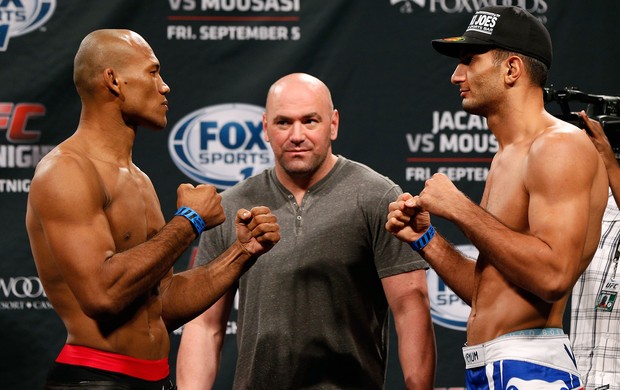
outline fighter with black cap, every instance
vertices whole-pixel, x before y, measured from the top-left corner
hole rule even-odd
[[[463,348],[468,389],[580,389],[582,384],[567,337],[562,330],[562,319],[572,286],[590,262],[598,244],[602,216],[607,200],[608,182],[603,162],[584,131],[547,113],[544,107],[543,90],[552,61],[552,46],[549,33],[538,19],[521,8],[509,6],[483,7],[476,13],[462,36],[435,40],[431,43],[438,52],[460,59],[450,81],[459,88],[463,108],[469,113],[486,117],[489,128],[498,140],[499,148],[491,164],[480,205],[475,204],[443,174],[435,174],[416,197],[406,192],[390,205],[386,228],[401,240],[407,242],[425,258],[440,276],[471,308],[467,329],[467,345]],[[478,259],[466,258],[431,226],[431,215],[453,222],[479,250]]]

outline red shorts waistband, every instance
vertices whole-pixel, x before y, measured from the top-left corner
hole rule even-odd
[[[163,379],[169,376],[169,369],[168,358],[157,360],[144,360],[82,346],[78,346],[65,344],[58,356],[55,362],[60,363],[90,367],[122,374],[141,379],[151,381],[155,381]]]

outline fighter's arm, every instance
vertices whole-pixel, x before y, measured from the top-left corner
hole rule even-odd
[[[178,388],[189,390],[211,389],[215,382],[220,365],[222,348],[226,334],[227,322],[229,318],[234,297],[234,290],[233,288],[206,311],[184,326],[180,345],[177,357],[177,368],[176,375]]]
[[[113,317],[127,308],[140,296],[155,286],[170,270],[175,261],[195,238],[191,224],[182,217],[174,218],[146,243],[146,227],[139,225],[145,216],[144,209],[141,214],[142,220],[137,220],[138,215],[126,215],[127,223],[117,221],[117,226],[111,226],[106,211],[110,201],[95,169],[83,160],[69,156],[59,156],[50,164],[41,164],[32,182],[29,197],[29,212],[32,216],[30,224],[37,225],[42,232],[44,243],[37,243],[34,247],[47,247],[64,280],[85,314],[95,319],[104,319]],[[113,229],[126,231],[127,240],[135,240],[143,243],[128,249],[116,247]],[[203,211],[215,206],[209,200],[208,189],[200,189],[201,199],[210,205],[201,206]],[[189,199],[197,198],[190,194]]]
[[[437,232],[420,253],[424,258],[459,297],[467,304],[471,305],[474,288],[475,260],[468,258],[458,251]],[[390,203],[386,229],[402,241],[410,243],[420,238],[427,230],[431,222],[429,213],[421,209],[418,204],[420,197],[405,193],[400,195],[396,201]]]
[[[529,232],[517,232],[507,227],[490,214],[478,206],[467,205],[461,200],[445,199],[437,205],[422,203],[423,208],[431,207],[430,212],[444,217],[456,223],[478,249],[481,257],[493,265],[507,280],[545,300],[551,302],[561,299],[568,292],[583,268],[581,263],[590,216],[590,195],[598,165],[598,157],[587,139],[572,134],[560,133],[539,140],[531,146],[524,174],[524,189],[529,195],[528,221]],[[437,176],[438,183],[433,183],[432,197],[442,196],[449,181],[445,176]],[[449,205],[445,213],[439,205]],[[567,143],[565,137],[572,137]]]
[[[257,259],[261,255],[273,247],[279,240],[279,229],[276,216],[271,213],[268,207],[258,206],[248,210],[242,209],[238,210],[235,220],[237,239],[226,251],[209,263],[174,275],[161,282],[162,316],[169,330],[173,330],[184,323],[196,317],[219,299]]]
[[[608,176],[610,188],[611,188],[616,204],[620,204],[620,166],[602,126],[599,122],[588,117],[584,111],[580,111],[579,115],[583,120],[586,127],[585,129],[604,162]]]
[[[430,304],[428,294],[425,270],[417,270],[388,277],[382,279],[383,288],[395,321],[395,325],[398,336],[398,345],[399,357],[407,389],[433,389],[435,376],[436,362],[436,350],[433,326],[430,316]]]
[[[514,244],[528,248],[525,254],[518,247],[513,249],[520,255],[516,261],[505,256],[500,256],[494,265],[506,275],[514,276],[513,282],[540,297],[552,302],[565,296],[570,290],[586,265],[582,260],[585,255],[588,230],[592,228],[593,210],[594,201],[591,197],[595,186],[601,177],[597,175],[600,159],[585,136],[569,134],[555,134],[551,137],[540,139],[532,145],[529,155],[525,181],[530,200],[528,215],[530,231],[521,244],[516,240]],[[600,219],[595,225],[600,228]],[[511,266],[516,268],[512,274]]]

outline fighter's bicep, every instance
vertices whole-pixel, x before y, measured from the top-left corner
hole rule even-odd
[[[49,175],[43,174],[34,179],[31,188],[31,205],[36,215],[50,253],[62,275],[76,295],[86,291],[76,291],[93,284],[84,282],[91,278],[101,277],[100,268],[105,259],[115,253],[115,245],[104,209],[104,202],[100,189],[92,179],[84,176],[79,167],[71,164],[63,164],[64,175]]]
[[[597,165],[592,160],[590,150],[584,150],[579,139],[566,135],[545,140],[543,145],[535,145],[528,157],[524,181],[530,198],[528,214],[529,224],[531,233],[540,238],[556,251],[562,251],[579,254],[584,243],[588,227],[590,190]]]

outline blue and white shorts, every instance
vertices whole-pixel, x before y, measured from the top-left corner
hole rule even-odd
[[[583,384],[576,367],[575,359],[568,338],[561,329],[548,328],[544,329],[532,329],[510,333],[483,344],[464,347],[463,352],[466,365],[466,381],[468,390],[564,390],[583,389]]]

